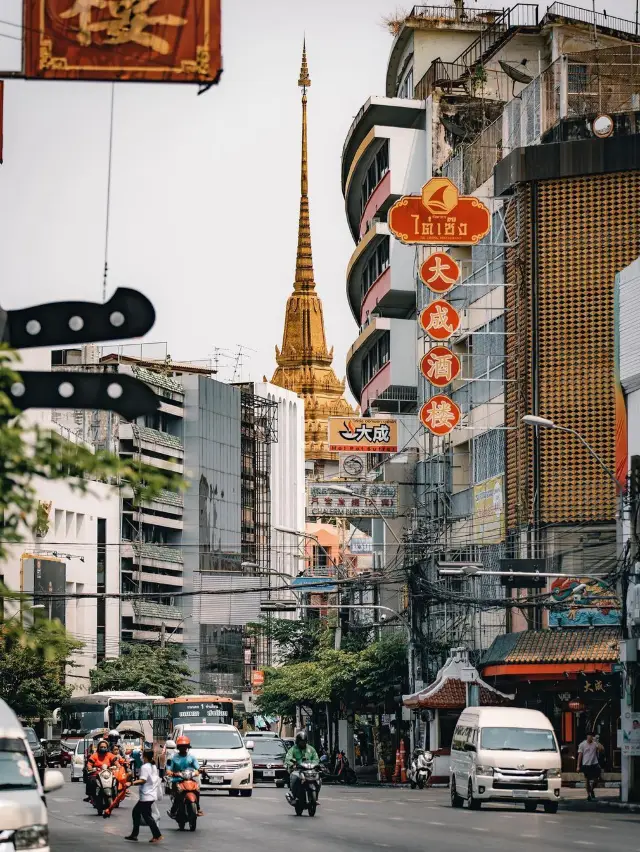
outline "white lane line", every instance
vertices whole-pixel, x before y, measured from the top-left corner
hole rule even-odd
[[[590,841],[578,840],[574,840],[573,843],[577,845],[593,846],[595,843]]]
[[[483,828],[474,826],[471,826],[472,830],[482,832],[487,832],[488,830],[487,828]]]
[[[404,818],[391,816],[389,819],[395,821],[404,821]]]
[[[367,816],[369,815],[364,812],[354,812],[353,815],[358,816]]]
[[[435,821],[429,821],[430,826],[431,825],[438,826],[443,826],[447,825],[446,823]]]
[[[390,848],[389,844],[378,843],[374,843],[374,847],[375,846],[379,848]]]
[[[608,826],[597,824],[592,824],[588,827],[592,828],[604,830],[610,830]]]

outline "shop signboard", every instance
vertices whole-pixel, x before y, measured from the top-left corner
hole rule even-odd
[[[589,577],[571,576],[564,576],[553,579],[550,589],[553,602],[564,606],[555,606],[549,613],[549,627],[585,626],[618,626],[621,622],[621,611],[620,600],[615,588],[604,582]]]
[[[437,436],[444,436],[449,434],[459,423],[461,416],[461,412],[457,404],[446,395],[439,394],[432,397],[426,402],[422,406],[419,413],[419,418],[423,425],[433,434]]]
[[[448,253],[437,251],[430,255],[422,264],[419,271],[419,276],[424,285],[434,292],[440,294],[447,293],[455,284],[460,276],[460,268],[457,263]]]
[[[402,196],[390,209],[388,216],[388,225],[394,236],[402,242],[409,245],[475,245],[490,232],[491,216],[489,209],[478,199],[472,196],[460,196],[456,185],[447,178],[437,177],[431,179],[423,186],[421,195]]]
[[[449,384],[458,377],[461,371],[461,363],[459,357],[451,350],[444,346],[434,346],[421,358],[420,368],[423,375],[432,386],[439,387],[444,387]]]
[[[622,714],[621,721],[621,754],[624,756],[640,756],[640,713],[629,710],[625,710]]]
[[[44,607],[44,612],[49,619],[57,619],[64,625],[66,621],[66,602],[64,597],[66,589],[66,562],[51,557],[43,558],[25,553],[21,560],[21,591],[33,596],[33,604]]]
[[[389,518],[396,517],[398,513],[398,485],[394,483],[373,483],[357,481],[311,482],[307,485],[307,517],[342,517],[367,518],[383,516]],[[352,493],[347,494],[334,491],[336,487]]]
[[[506,532],[503,490],[503,475],[498,475],[473,486],[473,505],[472,509],[473,527],[473,542],[477,545],[496,544],[504,541]]]
[[[438,341],[446,341],[456,333],[460,326],[460,317],[457,311],[454,307],[444,300],[435,300],[422,310],[418,318],[419,324],[425,333],[432,339]]]
[[[330,452],[363,453],[394,453],[398,451],[398,428],[396,419],[383,419],[348,417],[349,418],[331,417],[328,420],[328,440]]]

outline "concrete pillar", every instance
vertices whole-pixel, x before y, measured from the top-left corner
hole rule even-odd
[[[434,751],[440,748],[440,739],[439,716],[439,712],[436,708],[433,712],[433,717],[429,724],[429,750]]]

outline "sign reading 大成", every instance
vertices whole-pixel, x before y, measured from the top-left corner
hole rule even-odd
[[[398,451],[398,436],[397,421],[393,419],[379,419],[350,417],[346,418],[330,417],[328,421],[328,434],[329,452],[350,452],[394,453]]]
[[[307,517],[342,517],[365,518],[385,516],[394,518],[398,513],[398,485],[391,483],[373,483],[337,481],[333,483],[326,482],[310,483],[307,487]]]

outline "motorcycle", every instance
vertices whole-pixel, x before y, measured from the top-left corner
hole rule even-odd
[[[291,806],[295,808],[296,815],[301,816],[304,810],[307,810],[310,817],[314,817],[316,812],[318,795],[321,787],[321,779],[318,764],[313,762],[304,762],[297,766],[296,770],[300,775],[297,797],[290,791],[287,795],[287,800]]]
[[[102,769],[91,773],[90,776],[95,782],[95,789],[92,803],[100,816],[104,815],[106,817],[110,815],[110,810],[113,802],[117,794],[117,782],[114,773],[110,767],[105,767]]]
[[[410,783],[411,789],[417,788],[422,789],[427,785],[433,772],[433,756],[430,752],[426,752],[422,749],[416,749],[411,759],[407,772],[407,778]]]
[[[352,785],[357,783],[357,776],[355,772],[351,767],[344,751],[340,751],[336,756],[333,772],[329,765],[329,760],[326,754],[320,758],[320,763],[319,770],[322,776],[322,780],[329,783],[334,782]]]
[[[199,806],[199,786],[193,770],[185,770],[179,774],[181,779],[176,786],[176,797],[173,808],[169,812],[169,816],[177,822],[180,830],[184,830],[187,823],[191,832],[196,830]]]

